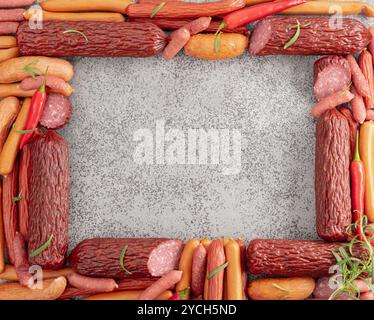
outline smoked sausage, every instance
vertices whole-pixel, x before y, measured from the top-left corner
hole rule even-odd
[[[324,113],[317,122],[316,135],[315,186],[316,204],[316,222],[318,235],[323,239],[327,241],[342,241],[346,239],[346,229],[350,225],[352,220],[351,205],[350,176],[349,172],[351,156],[350,133],[350,128],[347,118],[334,108]]]
[[[266,18],[257,24],[251,38],[250,49],[250,53],[261,56],[266,55],[282,54],[291,55],[345,55],[354,53],[363,50],[369,43],[371,39],[370,33],[367,29],[360,21],[352,19],[341,19],[341,26],[332,26],[330,17],[279,17]],[[284,47],[296,33],[296,29],[291,27],[297,25],[298,21],[302,27],[297,41],[287,48]]]
[[[87,276],[120,279],[128,279],[140,277],[160,277],[170,271],[178,268],[178,264],[183,246],[182,240],[155,238],[95,238],[85,240],[80,243],[74,248],[69,257],[69,262],[72,268],[80,274]]]
[[[248,247],[249,267],[249,271],[255,275],[264,274],[274,276],[295,277],[302,276],[319,277],[328,275],[330,267],[337,263],[332,253],[333,250],[337,250],[343,243],[331,243],[320,241],[296,240],[279,240],[255,239],[250,242]]]
[[[91,56],[117,57],[121,56],[126,57],[148,57],[153,56],[161,52],[167,44],[167,38],[164,32],[158,27],[152,23],[114,22],[97,22],[79,21],[75,22],[53,21],[47,21],[43,23],[43,29],[39,30],[34,30],[30,28],[27,22],[21,23],[17,33],[17,41],[21,55],[33,55],[54,56],[58,57],[65,56]],[[74,32],[66,33],[66,30],[78,30],[80,33]],[[37,47],[34,43],[38,43]]]
[[[65,263],[65,258],[68,246],[68,221],[69,199],[69,189],[70,179],[68,153],[68,147],[63,138],[53,131],[49,131],[36,137],[32,143],[25,145],[24,149],[29,149],[30,155],[28,171],[28,181],[22,187],[28,195],[28,246],[29,260],[30,264],[36,264],[46,269],[57,269],[62,267]],[[35,250],[49,242],[45,250],[34,256]]]

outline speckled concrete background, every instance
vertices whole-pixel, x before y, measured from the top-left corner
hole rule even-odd
[[[308,113],[314,101],[312,91],[312,69],[316,57],[294,57],[280,56],[261,58],[252,57],[247,54],[237,59],[218,62],[200,61],[181,55],[169,63],[158,57],[147,59],[74,59],[76,74],[73,83],[76,90],[72,98],[75,112],[70,123],[62,132],[69,144],[72,174],[70,229],[71,247],[85,238],[100,236],[131,237],[176,237],[185,239],[193,237],[235,236],[248,240],[256,237],[316,239],[314,223],[315,216],[314,195],[314,140],[315,122]],[[226,176],[222,174],[219,166],[179,165],[137,165],[132,158],[137,144],[133,140],[133,134],[137,129],[148,128],[154,131],[158,119],[166,120],[166,128],[177,128],[185,131],[190,128],[217,129],[240,129],[242,136],[242,169],[239,175]]]

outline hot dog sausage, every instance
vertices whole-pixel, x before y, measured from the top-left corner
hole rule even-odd
[[[354,96],[349,90],[350,89],[343,89],[328,96],[324,98],[312,107],[311,112],[312,116],[316,118],[320,117],[322,115],[327,111],[332,109],[342,104],[347,103],[353,100]]]
[[[365,121],[366,117],[366,108],[365,103],[361,95],[360,96],[356,89],[353,84],[351,87],[351,92],[354,96],[354,97],[351,102],[352,112],[354,118],[357,122],[361,124]]]
[[[203,245],[199,244],[195,249],[193,253],[192,264],[191,288],[192,293],[194,297],[199,297],[203,295],[205,279],[206,275],[206,269],[207,251]]]
[[[0,8],[23,7],[27,7],[33,5],[35,1],[33,0],[0,0]]]
[[[16,22],[23,21],[24,19],[23,14],[25,11],[25,9],[0,9],[0,22]]]
[[[19,283],[24,286],[29,286],[30,284],[31,275],[29,272],[29,266],[27,252],[26,245],[25,241],[22,236],[19,232],[16,232],[14,242],[14,265]]]
[[[16,34],[17,30],[19,26],[19,23],[17,22],[0,22],[0,35],[3,35]]]
[[[221,270],[214,275],[211,273],[214,271],[225,263],[225,258],[224,245],[223,240],[214,240],[209,247],[208,251],[207,262],[207,271],[208,279],[210,275],[211,276],[208,280],[208,287],[207,300],[222,300],[223,296],[224,274],[225,270]]]
[[[173,33],[170,41],[166,47],[165,48],[162,55],[165,60],[170,60],[176,56],[180,50],[182,50],[189,40],[191,35],[189,30],[187,28],[183,27]]]
[[[169,289],[174,287],[174,285],[180,281],[182,277],[183,271],[171,270],[173,271],[170,271],[161,278],[154,283],[152,285],[142,292],[138,298],[138,300],[153,300],[155,299],[161,294],[165,291]]]
[[[69,284],[74,287],[83,290],[89,290],[103,292],[110,292],[119,287],[113,279],[105,278],[95,278],[83,276],[76,273],[72,273],[66,276]]]
[[[347,58],[348,61],[351,69],[352,75],[352,80],[355,87],[360,95],[365,98],[370,98],[370,94],[371,94],[368,82],[361,70],[354,56],[352,55],[348,55]]]

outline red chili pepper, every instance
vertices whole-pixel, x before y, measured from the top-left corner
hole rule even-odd
[[[46,91],[46,77],[44,77],[44,82],[37,91],[33,94],[27,121],[24,130],[25,131],[22,137],[20,144],[20,149],[22,149],[24,145],[28,143],[34,134],[35,129],[36,129],[42,115],[45,105],[47,96]]]
[[[307,0],[281,0],[283,1],[278,1],[261,4],[256,5],[241,9],[228,14],[224,18],[219,30],[218,29],[217,33],[224,28],[234,28],[245,25],[252,22],[257,21],[268,16],[279,13],[287,9],[307,2]]]
[[[364,165],[360,158],[359,151],[359,134],[357,131],[356,138],[355,155],[350,167],[351,181],[351,191],[353,216],[353,220],[356,226],[356,231],[359,240],[362,240],[363,228],[364,205],[365,185],[365,172]]]

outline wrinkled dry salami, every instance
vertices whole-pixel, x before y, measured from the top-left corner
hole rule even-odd
[[[165,33],[158,27],[151,23],[113,22],[90,22],[86,21],[76,22],[50,21],[44,21],[42,29],[30,29],[28,22],[22,23],[18,29],[17,34],[17,42],[21,55],[37,55],[61,57],[62,56],[92,56],[117,57],[121,56],[126,57],[149,57],[157,54],[163,50],[167,42]],[[76,30],[81,33],[73,32],[64,32],[67,30]]]
[[[347,118],[334,108],[326,112],[318,119],[316,131],[316,145],[315,178],[316,212],[316,219],[317,233],[323,239],[327,241],[342,241],[346,239],[346,229],[351,223],[352,219],[351,206],[350,175],[349,171],[351,155],[350,134],[350,128]]]
[[[257,55],[272,55],[276,54],[297,55],[345,55],[354,53],[363,50],[369,43],[371,39],[369,31],[360,21],[346,18],[342,20],[341,26],[333,24],[334,20],[329,17],[284,17],[278,16],[264,19],[257,24],[251,38],[250,49],[251,53]],[[296,33],[296,28],[291,26],[296,26],[298,20],[303,27],[296,42],[286,49],[284,47]]]
[[[331,251],[338,249],[341,243],[328,243],[321,241],[291,240],[275,240],[257,239],[250,242],[248,248],[249,266],[249,270],[253,275],[264,274],[274,276],[283,276],[288,277],[303,276],[320,277],[328,274],[330,267],[337,263]]]
[[[330,56],[319,59],[315,62],[314,67],[314,92],[316,97],[319,101],[335,93],[344,89],[348,88],[351,82],[351,72],[350,67],[348,61],[344,57],[336,56]]]
[[[183,244],[181,240],[155,238],[95,238],[83,241],[75,247],[69,257],[69,262],[72,268],[82,275],[120,279],[128,279],[140,277],[160,277],[168,272],[177,268]],[[123,255],[124,249],[126,253]]]
[[[24,148],[30,148],[30,157],[27,177],[29,182],[22,187],[27,189],[29,202],[28,213],[28,245],[29,263],[39,265],[45,269],[56,269],[62,267],[65,263],[66,254],[68,246],[68,221],[69,199],[69,185],[70,181],[68,151],[68,147],[63,138],[53,131],[50,131],[37,137],[34,142],[27,144]],[[51,238],[49,245],[41,253],[34,257],[29,257],[33,252],[44,244],[48,243]]]

